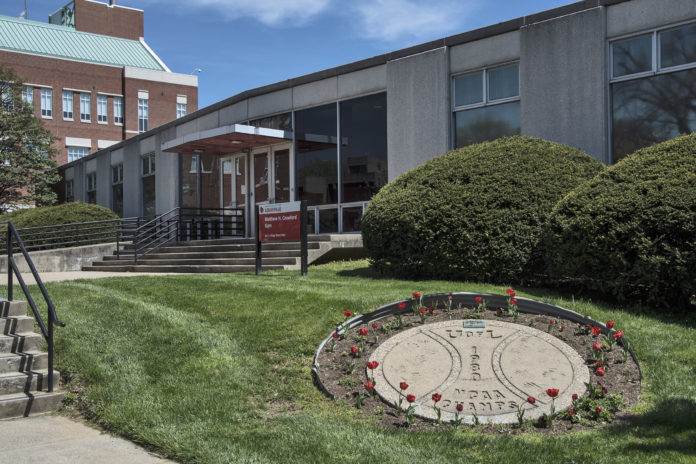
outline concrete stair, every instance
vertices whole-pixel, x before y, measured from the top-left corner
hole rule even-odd
[[[139,259],[137,266],[132,257],[132,249],[128,244],[119,256],[106,256],[81,269],[87,271],[135,272],[208,273],[255,272],[255,251],[256,247],[254,238],[229,238],[225,239],[177,242],[161,247]],[[363,255],[362,240],[359,234],[339,234],[334,235],[309,235],[308,240],[308,260],[309,264],[340,257],[358,257]],[[301,247],[299,242],[275,242],[262,244],[262,270],[299,269]]]
[[[47,392],[48,378],[48,353],[42,352],[43,338],[39,333],[34,333],[34,319],[27,316],[27,304],[23,301],[1,301],[0,306],[0,419],[12,418],[53,411],[57,409],[65,393],[56,391],[51,393]],[[59,373],[54,371],[54,388],[59,384]]]

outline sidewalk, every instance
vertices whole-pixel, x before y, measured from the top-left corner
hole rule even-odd
[[[0,420],[0,447],[2,451],[3,461],[20,464],[42,462],[50,462],[54,464],[152,464],[174,463],[163,459],[128,441],[98,430],[82,423],[57,415],[41,415],[16,419]],[[68,272],[45,272],[39,274],[44,282],[111,277],[133,277],[145,275],[170,275],[158,273],[124,273],[72,271]],[[28,285],[36,284],[30,272],[21,274]],[[0,275],[0,285],[7,286],[7,272]],[[13,283],[17,285],[16,276]]]
[[[22,464],[27,463],[48,462],[55,464],[161,464],[174,462],[165,460],[126,440],[117,438],[78,422],[56,415],[38,416],[0,421],[0,446],[2,450],[3,462]]]
[[[185,275],[182,273],[160,273],[138,272],[109,272],[87,271],[67,271],[63,272],[40,272],[40,277],[44,283],[49,282],[83,279],[91,279],[111,277],[134,277],[148,275]],[[35,281],[31,272],[21,274],[27,285],[34,285]],[[0,286],[7,286],[7,273],[4,272],[0,274]],[[16,276],[13,276],[14,285],[18,285]]]

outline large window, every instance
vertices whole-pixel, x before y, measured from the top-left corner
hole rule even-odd
[[[89,203],[96,204],[96,174],[97,173],[93,172],[86,175],[86,202]]]
[[[516,135],[520,133],[519,64],[515,64],[493,68],[489,68],[454,77],[453,86],[453,97],[455,136],[454,147],[460,147],[475,143],[492,140],[503,136]]]
[[[138,100],[138,129],[139,133],[142,133],[148,131],[148,118],[149,120],[148,112],[149,114],[148,105],[148,100],[140,98]]]
[[[27,103],[27,104],[33,108],[33,96],[34,88],[31,86],[23,86],[22,93],[22,100]]]
[[[91,122],[91,95],[87,93],[80,93],[80,120],[83,122]]]
[[[187,104],[185,103],[177,103],[176,110],[176,117],[177,119],[182,117],[186,115],[187,113]]]
[[[83,147],[67,147],[68,157],[68,162],[75,161],[83,157],[88,155],[89,148]]]
[[[107,97],[107,96],[103,95],[97,95],[97,119],[98,123],[103,124],[109,123],[108,122]]]
[[[112,210],[117,214],[122,217],[123,215],[123,164],[121,163],[111,167],[112,173]]]
[[[63,120],[68,120],[73,121],[73,92],[65,90],[62,92]]]
[[[123,125],[124,120],[123,115],[123,97],[114,97],[114,124],[119,125]]]
[[[616,162],[637,149],[696,131],[696,43],[696,24],[667,28],[611,42],[612,160]]]
[[[65,190],[66,202],[73,202],[74,200],[74,181],[71,179],[65,181]]]
[[[141,157],[142,192],[142,206],[143,216],[150,217],[154,217],[156,212],[155,181],[155,153],[151,153]]]
[[[341,200],[343,203],[367,201],[388,181],[387,174],[387,127],[386,94],[382,93],[340,102],[341,178],[342,196]]]
[[[41,116],[44,118],[52,118],[52,89],[46,88],[41,88]]]

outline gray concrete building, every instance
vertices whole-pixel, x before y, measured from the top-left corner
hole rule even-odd
[[[573,146],[610,165],[638,148],[696,130],[696,0],[587,0],[244,92],[62,167],[64,196],[79,201],[93,200],[126,216],[156,216],[178,207],[209,208],[242,208],[247,218],[245,234],[254,235],[251,213],[256,204],[307,199],[310,209],[308,228],[313,233],[357,232],[364,206],[381,187],[404,172],[450,149],[513,134],[531,135]]]

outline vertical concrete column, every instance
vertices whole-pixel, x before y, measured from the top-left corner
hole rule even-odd
[[[111,207],[111,196],[112,192],[111,183],[111,177],[110,156],[101,153],[96,159],[97,165],[96,178],[97,194],[96,198],[97,204],[110,209]]]
[[[124,217],[135,217],[142,215],[142,189],[140,163],[140,148],[138,143],[131,143],[123,145],[123,173]]]
[[[450,113],[449,90],[450,82],[448,68],[447,47],[438,49],[387,62],[387,122],[388,144],[388,175],[390,181],[406,171],[447,151],[449,147],[450,131]]]
[[[605,8],[598,7],[577,13],[523,27],[521,33],[520,83],[522,134],[538,137],[575,147],[606,163],[608,162],[608,80],[606,50],[606,25]]]

